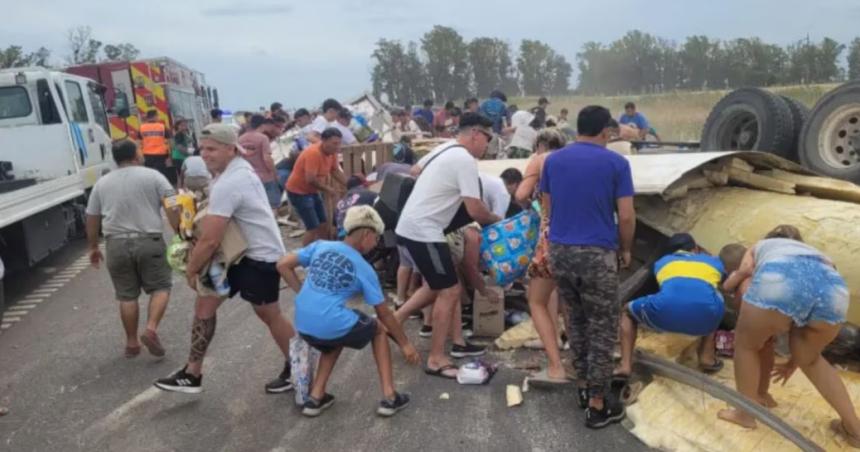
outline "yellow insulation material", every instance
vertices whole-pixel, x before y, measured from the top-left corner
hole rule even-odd
[[[696,451],[757,452],[798,450],[795,446],[762,424],[752,431],[717,419],[717,411],[727,407],[726,403],[712,397],[700,389],[682,384],[663,377],[656,377],[640,394],[636,403],[627,409],[628,418],[636,425],[631,431],[648,446],[662,450],[681,451]],[[829,422],[837,416],[802,373],[798,370],[785,386],[771,386],[771,394],[780,405],[772,411],[802,434],[829,451],[851,450],[843,439],[829,430]],[[637,347],[670,359],[684,354],[683,364],[693,365],[696,358],[688,353],[696,339],[678,335],[661,335],[646,332],[640,335]],[[854,402],[860,399],[860,374],[840,372]],[[731,360],[726,360],[726,366],[714,378],[726,386],[734,388],[733,367]]]

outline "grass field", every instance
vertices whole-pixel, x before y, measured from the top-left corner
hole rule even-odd
[[[616,119],[622,112],[623,106],[628,101],[635,102],[639,111],[645,115],[656,129],[664,141],[699,141],[702,128],[707,117],[713,107],[728,91],[700,91],[698,92],[677,92],[647,95],[598,97],[584,96],[563,96],[550,98],[549,114],[557,115],[561,108],[568,108],[570,122],[575,123],[576,114],[584,106],[596,104],[608,107]],[[806,85],[775,87],[770,90],[778,94],[795,98],[811,108],[820,97],[838,85],[832,84],[823,85]],[[537,97],[512,98],[509,102],[522,108],[530,108],[537,104]]]

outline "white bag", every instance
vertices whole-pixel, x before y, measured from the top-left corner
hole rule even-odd
[[[299,336],[297,335],[290,339],[290,349],[291,381],[294,387],[295,395],[295,403],[301,407],[308,400],[315,372],[319,358],[320,352],[312,347]]]

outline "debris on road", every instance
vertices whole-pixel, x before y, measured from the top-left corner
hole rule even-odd
[[[449,393],[445,392],[446,393],[441,393],[439,397],[440,400],[449,400],[450,398],[450,397]]]
[[[519,387],[515,385],[507,385],[506,392],[507,405],[509,408],[520,405],[523,401],[522,393]]]

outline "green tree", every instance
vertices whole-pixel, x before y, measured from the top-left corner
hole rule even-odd
[[[135,46],[129,43],[122,43],[114,45],[112,44],[105,45],[103,50],[105,55],[105,59],[109,61],[130,61],[135,60],[139,56],[140,52]]]
[[[96,63],[103,42],[93,39],[91,26],[78,26],[67,31],[67,37],[70,53],[66,59],[68,64],[73,65]]]
[[[436,25],[432,30],[424,35],[421,40],[421,47],[427,58],[426,69],[434,97],[439,100],[446,99],[464,98],[468,95],[470,84],[468,56],[468,47],[459,33],[452,28]]]
[[[405,66],[406,56],[402,43],[381,38],[371,56],[376,60],[371,76],[374,95],[378,97],[387,96],[390,103],[402,105],[408,102],[402,70]]]
[[[715,67],[714,54],[715,47],[719,46],[718,42],[713,42],[706,36],[698,35],[700,36],[692,36],[687,38],[679,53],[679,58],[682,69],[682,87],[689,89],[701,89],[705,87],[712,69]]]
[[[860,79],[860,38],[855,38],[851,43],[849,47],[849,51],[847,59],[848,65],[848,78],[852,80]]]
[[[540,41],[526,39],[521,42],[519,55],[517,59],[517,67],[520,73],[522,89],[526,95],[563,94],[569,91],[569,79],[572,74],[572,67],[562,55],[558,54],[548,45]]]
[[[23,47],[15,45],[11,45],[4,49],[0,50],[0,68],[6,68],[30,66],[36,66],[49,67],[50,51],[44,47],[40,47],[37,51],[29,53],[23,52]]]
[[[515,76],[513,69],[509,45],[500,39],[481,37],[473,40],[468,44],[469,58],[472,69],[472,77],[478,97],[487,97],[493,89],[499,89],[510,94],[518,92]]]
[[[431,96],[431,91],[425,67],[420,58],[418,49],[418,45],[414,42],[410,41],[408,45],[402,72],[403,85],[403,97],[406,99],[404,103],[417,104]]]

